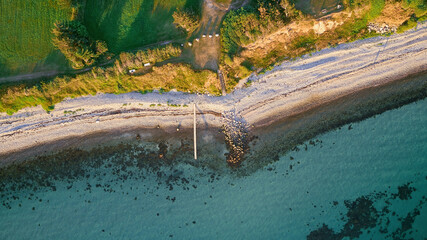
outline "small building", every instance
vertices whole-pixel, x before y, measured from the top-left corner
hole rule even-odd
[[[215,37],[219,37],[219,34],[217,33],[216,32]]]
[[[144,63],[144,67],[150,66],[152,64],[148,63]]]
[[[212,38],[212,35],[209,35],[209,38]]]
[[[135,73],[136,70],[134,69],[130,69],[129,72],[131,74]]]
[[[190,46],[192,46],[192,43],[190,42],[188,42],[188,46],[192,47]]]
[[[198,42],[199,42],[199,38],[194,39]]]
[[[201,36],[204,38],[207,36],[204,34]]]

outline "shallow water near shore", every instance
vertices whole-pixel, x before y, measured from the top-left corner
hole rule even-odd
[[[346,237],[365,239],[421,239],[427,235],[427,231],[424,227],[427,223],[427,98],[358,122],[346,125],[317,137],[300,145],[292,151],[279,156],[278,160],[246,175],[242,176],[223,165],[216,169],[201,167],[193,163],[190,143],[183,141],[180,154],[174,157],[180,160],[165,164],[157,164],[163,145],[158,145],[158,151],[153,152],[145,145],[131,145],[125,144],[89,151],[75,150],[40,159],[39,167],[36,163],[15,168],[12,175],[1,183],[0,239],[199,239],[203,238],[218,239],[341,239]]]

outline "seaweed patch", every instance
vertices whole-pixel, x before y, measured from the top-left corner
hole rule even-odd
[[[417,190],[411,186],[412,182],[410,182],[397,187],[397,193],[379,192],[375,192],[371,194],[359,197],[354,200],[349,200],[343,201],[347,211],[341,219],[344,224],[341,230],[337,231],[331,228],[325,223],[320,224],[318,228],[312,231],[307,235],[307,239],[312,240],[335,240],[347,238],[352,239],[358,238],[364,233],[368,234],[375,231],[383,235],[385,239],[405,239],[419,230],[413,228],[413,224],[420,213],[420,211],[427,201],[427,198],[424,194],[414,208],[408,212],[406,208],[403,212],[400,208],[400,212],[390,210],[394,204],[403,201],[408,201],[412,199],[411,194]],[[393,221],[399,223],[397,227],[390,223]],[[338,205],[338,201],[333,201],[334,206]],[[382,208],[377,206],[383,206]]]
[[[14,207],[22,207],[24,199],[39,202],[43,201],[38,193],[64,189],[71,191],[91,193],[94,188],[99,188],[108,193],[132,194],[123,182],[130,180],[136,180],[139,184],[129,188],[145,188],[145,193],[149,194],[160,188],[165,188],[171,191],[177,187],[185,190],[196,189],[199,181],[195,176],[187,173],[178,164],[184,162],[190,165],[196,163],[177,160],[191,153],[188,142],[181,141],[181,146],[173,149],[165,142],[158,143],[156,147],[149,148],[131,144],[120,144],[113,146],[95,148],[89,151],[77,149],[68,149],[54,154],[38,157],[32,160],[11,165],[0,169],[0,204],[7,209]],[[198,166],[206,182],[211,183],[219,179],[220,174],[203,166]],[[154,179],[157,185],[143,183],[148,178]],[[176,197],[168,195],[167,200],[175,201]],[[137,200],[136,196],[131,198]]]

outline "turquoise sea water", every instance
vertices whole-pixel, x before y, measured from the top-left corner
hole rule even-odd
[[[64,166],[57,171],[69,171],[71,176],[53,175],[48,183],[42,181],[42,173],[36,171],[31,179],[20,179],[27,184],[20,187],[15,183],[3,182],[0,211],[0,239],[307,239],[426,239],[427,232],[427,98],[384,113],[357,123],[353,123],[319,136],[313,141],[299,146],[301,150],[289,152],[277,161],[245,177],[238,177],[230,173],[221,173],[184,164],[170,166],[140,167],[130,164],[138,155],[135,149],[124,149],[120,152],[93,158],[98,158],[97,163],[90,164],[82,170],[73,170]]]

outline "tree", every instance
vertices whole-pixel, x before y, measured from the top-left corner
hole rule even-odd
[[[173,13],[174,23],[177,27],[179,27],[183,29],[188,33],[186,34],[190,34],[198,28],[199,24],[199,19],[195,13],[193,11],[189,10],[180,10],[178,9]]]
[[[96,42],[96,46],[97,56],[99,56],[107,52],[108,50],[108,48],[106,42],[98,40]]]
[[[53,43],[65,56],[71,63],[73,68],[79,69],[92,64],[95,62],[97,58],[109,50],[108,49],[106,43],[102,41],[98,41],[94,42],[90,39],[89,35],[85,26],[78,21],[65,21],[60,23],[55,23],[55,26],[52,32],[54,33]]]
[[[288,18],[292,18],[298,15],[298,11],[295,8],[294,4],[290,3],[289,0],[280,0],[280,5],[284,10],[285,16]]]

